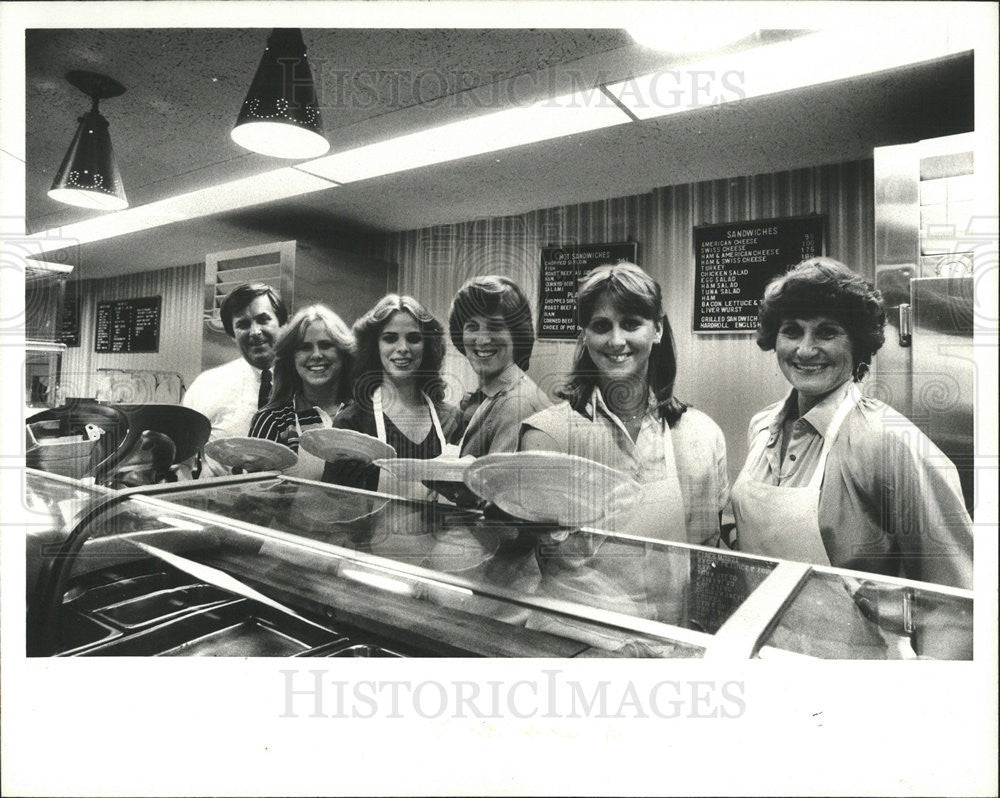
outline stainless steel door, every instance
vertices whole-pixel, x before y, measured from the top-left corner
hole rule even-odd
[[[973,277],[929,277],[915,279],[910,282],[912,313],[912,364],[911,383],[912,403],[911,420],[955,463],[960,475],[966,506],[971,510],[973,506],[973,486],[975,374],[973,356]]]

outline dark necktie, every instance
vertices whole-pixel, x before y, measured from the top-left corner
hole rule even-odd
[[[264,369],[261,373],[261,380],[258,398],[258,410],[268,403],[270,396],[272,385],[271,369]]]

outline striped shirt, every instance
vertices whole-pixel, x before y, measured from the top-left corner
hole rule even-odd
[[[275,408],[263,408],[255,414],[250,425],[249,437],[262,438],[284,444],[297,454],[299,446],[299,428],[304,430],[313,427],[331,428],[332,422],[329,415],[320,408],[313,406],[297,411],[291,403]],[[298,428],[295,422],[298,418]]]

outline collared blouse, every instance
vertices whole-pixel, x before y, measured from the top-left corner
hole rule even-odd
[[[524,371],[512,363],[505,370],[491,392],[479,390],[466,395],[460,405],[466,430],[460,454],[478,457],[491,453],[516,452],[521,421],[551,405],[544,394]]]
[[[666,422],[658,415],[652,394],[635,442],[607,406],[599,389],[595,388],[583,413],[578,413],[565,401],[531,416],[521,425],[521,435],[530,428],[550,436],[557,451],[587,458],[619,470],[642,484],[659,480],[664,477],[663,438]],[[683,500],[688,542],[716,546],[719,533],[719,514],[728,502],[729,487],[724,436],[716,423],[704,413],[689,407],[670,430],[677,475]]]
[[[972,522],[965,508],[957,472],[951,461],[909,420],[879,400],[862,397],[856,407],[847,414],[828,456],[818,509],[821,534],[832,566],[923,580],[965,588],[972,588]],[[833,413],[851,385],[849,381],[794,422],[783,464],[781,460],[782,425],[789,412],[796,413],[798,399],[793,388],[788,397],[755,415],[749,426],[748,441],[751,445],[759,435],[768,435],[762,457],[743,466],[747,477],[774,485],[797,487],[806,485],[814,472]]]

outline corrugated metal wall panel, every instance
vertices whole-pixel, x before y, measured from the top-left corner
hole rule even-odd
[[[829,216],[826,252],[874,279],[873,164],[870,160],[783,172],[665,187],[645,194],[540,210],[517,216],[473,221],[389,235],[382,257],[400,264],[400,291],[414,295],[444,322],[455,291],[471,274],[505,274],[521,284],[537,308],[540,247],[552,244],[638,240],[640,264],[661,283],[680,358],[677,396],[707,412],[720,424],[727,438],[732,474],[736,473],[746,454],[745,430],[751,414],[782,396],[787,387],[770,353],[760,352],[751,334],[693,335],[694,258],[692,228],[697,225],[820,213]],[[566,342],[538,342],[529,372],[539,384],[549,388],[560,382],[570,364],[574,344]],[[455,394],[475,383],[463,357],[451,350],[446,365]]]
[[[81,346],[67,349],[64,359],[62,384],[64,396],[93,396],[95,388],[93,376],[97,369],[131,369],[178,372],[188,386],[201,369],[201,346],[192,344],[194,335],[200,339],[203,299],[204,263],[129,275],[111,280],[80,280],[81,310]],[[159,353],[102,354],[94,352],[96,302],[143,297],[162,296],[159,347]]]

